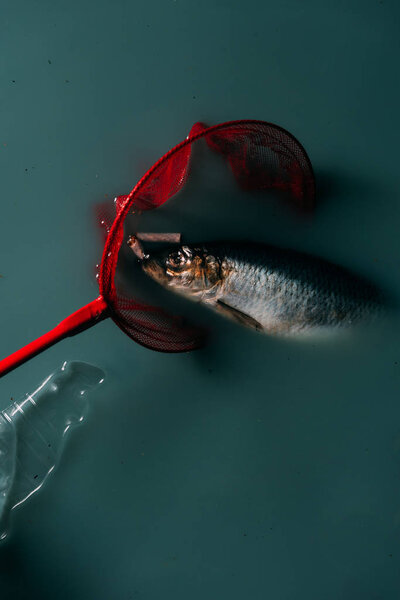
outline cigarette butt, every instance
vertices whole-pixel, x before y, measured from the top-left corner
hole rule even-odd
[[[159,242],[174,243],[179,244],[181,241],[181,233],[136,233],[136,238],[141,241],[146,242]]]
[[[137,257],[138,259],[142,260],[145,256],[142,245],[136,236],[130,236],[127,241],[128,244],[131,249]]]

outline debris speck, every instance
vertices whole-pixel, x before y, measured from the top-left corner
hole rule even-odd
[[[48,64],[51,65],[52,63],[50,59],[48,59]]]

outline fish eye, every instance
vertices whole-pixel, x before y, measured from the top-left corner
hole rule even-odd
[[[172,253],[168,256],[167,263],[169,265],[173,267],[177,267],[182,266],[186,261],[186,257],[180,249],[179,251]]]

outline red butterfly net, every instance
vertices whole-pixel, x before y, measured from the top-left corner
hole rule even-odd
[[[199,330],[185,324],[180,318],[171,316],[161,309],[139,302],[126,293],[116,277],[120,251],[124,238],[124,223],[127,216],[133,210],[141,212],[157,208],[183,188],[188,177],[192,144],[202,138],[212,150],[226,157],[235,178],[240,187],[247,190],[260,190],[273,189],[285,191],[300,211],[311,211],[315,202],[315,182],[311,163],[303,147],[290,133],[278,126],[263,121],[241,120],[221,124],[211,127],[196,122],[187,138],[168,152],[150,168],[127,196],[120,196],[116,202],[116,213],[106,238],[99,275],[99,297],[64,320],[52,330],[0,362],[0,375],[4,374],[64,337],[75,334],[91,326],[106,317],[111,317],[118,326],[135,341],[154,350],[168,352],[188,351],[196,348],[201,344],[202,334]]]

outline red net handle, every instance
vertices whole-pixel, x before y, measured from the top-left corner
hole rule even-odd
[[[273,124],[260,121],[247,120],[225,123],[208,128],[200,123],[195,124],[187,138],[164,155],[142,178],[128,196],[120,197],[116,215],[107,237],[104,249],[99,278],[100,296],[65,319],[53,329],[0,362],[0,377],[64,338],[76,334],[110,316],[122,330],[139,343],[156,350],[173,351],[191,350],[197,346],[191,329],[174,330],[169,321],[157,308],[141,304],[131,299],[122,297],[116,289],[114,278],[123,237],[123,224],[125,217],[134,205],[138,210],[149,210],[161,205],[183,187],[187,176],[192,143],[203,136],[211,148],[226,157],[239,184],[246,189],[281,189],[289,192],[298,208],[305,210],[313,208],[315,199],[315,188],[312,167],[304,148],[289,132]]]
[[[94,325],[101,320],[108,316],[108,306],[100,295],[98,298],[70,315],[51,330],[17,351],[0,361],[0,376],[4,375],[27,361],[64,338],[77,334]]]

